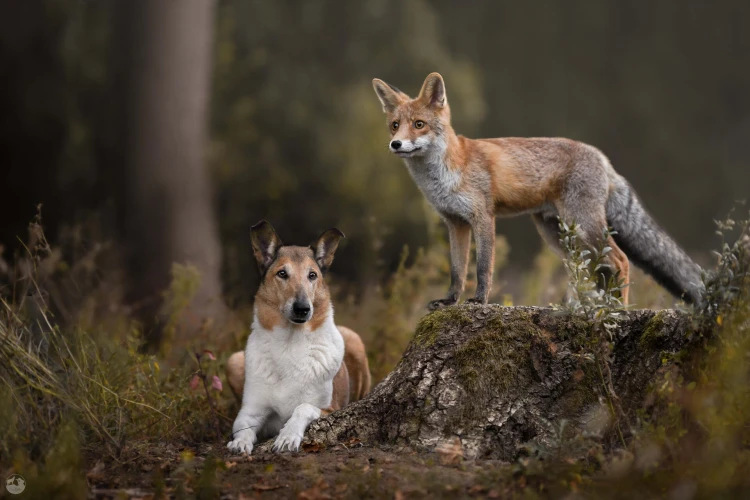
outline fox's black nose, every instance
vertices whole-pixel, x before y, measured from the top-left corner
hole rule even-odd
[[[306,302],[299,302],[295,301],[292,308],[294,316],[297,318],[306,319],[311,309],[310,304]]]
[[[402,143],[401,141],[395,140],[390,143],[392,149],[397,150],[401,147]]]

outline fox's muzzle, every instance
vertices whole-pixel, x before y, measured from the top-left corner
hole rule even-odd
[[[401,157],[408,157],[421,154],[422,149],[430,143],[424,139],[421,139],[416,141],[406,140],[400,140],[392,140],[389,144],[390,151]]]

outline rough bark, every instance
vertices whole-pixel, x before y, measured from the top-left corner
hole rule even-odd
[[[129,252],[130,299],[137,307],[150,335],[152,345],[160,342],[160,328],[153,322],[159,316],[162,293],[170,282],[172,263],[193,265],[200,273],[200,285],[185,317],[183,335],[196,330],[205,319],[220,317],[226,312],[221,299],[220,266],[220,249],[208,173],[205,165],[212,51],[214,0],[168,0],[155,2],[138,0],[118,4],[119,47],[117,52],[121,60],[122,132],[118,150],[123,158],[114,160],[116,164],[122,162],[122,190],[120,216],[123,221],[123,241]]]
[[[547,308],[462,305],[431,313],[419,323],[413,339],[395,370],[364,399],[313,423],[305,440],[329,445],[354,440],[372,444],[404,445],[429,450],[442,442],[460,437],[466,457],[487,457],[511,460],[517,456],[520,443],[549,438],[552,423],[566,418],[575,427],[599,430],[606,427],[609,412],[600,400],[601,380],[594,365],[581,360],[580,347],[589,330],[586,322]],[[687,345],[690,320],[686,314],[671,310],[660,311],[638,310],[626,313],[621,322],[614,349],[612,377],[624,411],[631,417],[642,404],[650,383],[670,352],[675,355]]]

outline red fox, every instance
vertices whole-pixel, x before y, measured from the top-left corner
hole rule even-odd
[[[562,254],[559,238],[559,220],[578,223],[581,238],[589,247],[598,247],[607,226],[617,232],[605,242],[611,249],[604,259],[625,283],[629,282],[629,258],[673,294],[692,304],[701,300],[704,288],[701,279],[701,270],[656,223],[646,211],[628,182],[614,170],[606,156],[593,146],[565,138],[517,138],[469,139],[453,132],[444,79],[436,72],[426,77],[417,99],[413,99],[383,80],[373,79],[373,86],[386,114],[391,137],[388,149],[403,159],[413,179],[448,227],[451,261],[451,283],[447,298],[432,301],[427,307],[431,310],[456,303],[464,289],[469,257],[470,231],[474,232],[477,256],[477,287],[475,296],[468,301],[485,304],[490,292],[494,257],[495,217],[530,214],[542,237],[558,254]],[[628,303],[628,291],[626,287],[622,292],[622,301]]]

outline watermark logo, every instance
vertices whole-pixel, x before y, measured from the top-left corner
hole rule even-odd
[[[6,488],[9,493],[16,495],[21,493],[25,490],[26,486],[26,482],[24,478],[19,474],[13,474],[6,479]]]

